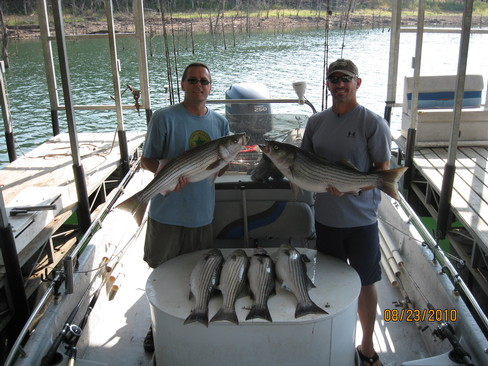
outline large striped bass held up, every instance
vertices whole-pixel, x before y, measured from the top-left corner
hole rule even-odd
[[[268,300],[271,295],[276,293],[276,287],[275,283],[276,277],[273,261],[265,249],[257,248],[254,254],[251,258],[248,273],[248,280],[253,300],[253,304],[246,318],[248,320],[258,318],[272,322],[272,318],[267,304]]]
[[[233,135],[225,136],[202,145],[188,150],[181,155],[169,161],[145,188],[115,207],[129,212],[133,215],[140,226],[145,213],[147,205],[152,198],[158,194],[166,195],[174,190],[180,178],[183,177],[187,178],[190,183],[201,181],[207,178],[211,177],[215,178],[218,172],[233,160],[242,148],[247,143],[248,139],[245,133],[241,133]]]
[[[247,279],[247,274],[249,266],[249,259],[246,253],[241,249],[234,250],[225,261],[222,267],[219,286],[222,294],[222,306],[209,322],[220,321],[229,321],[235,324],[239,324],[238,318],[235,309],[235,303],[239,295],[245,286]]]
[[[211,296],[219,282],[224,257],[219,249],[211,249],[203,254],[203,255],[192,270],[190,277],[190,299],[195,298],[195,305],[189,316],[185,319],[184,324],[188,324],[194,322],[199,322],[208,327],[208,304]]]
[[[294,248],[290,245],[282,244],[278,250],[275,268],[277,279],[281,282],[281,286],[292,293],[298,301],[295,312],[295,319],[308,314],[329,314],[313,302],[310,297],[308,290],[315,287],[306,272],[306,265],[299,251]]]
[[[290,144],[269,140],[263,145],[258,145],[263,153],[270,158],[273,163],[288,180],[293,184],[305,190],[312,192],[326,192],[329,187],[334,187],[341,192],[358,194],[361,190],[365,190],[377,187],[391,197],[398,200],[399,196],[397,184],[399,180],[407,168],[403,167],[387,170],[367,172],[362,172],[357,169],[349,162],[335,163],[329,161],[317,155]]]

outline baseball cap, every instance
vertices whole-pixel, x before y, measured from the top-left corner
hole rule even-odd
[[[339,72],[353,77],[357,77],[358,75],[358,69],[356,65],[350,60],[346,59],[338,59],[330,64],[327,71],[327,78],[331,75],[336,72]]]

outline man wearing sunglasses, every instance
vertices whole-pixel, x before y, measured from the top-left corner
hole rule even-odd
[[[316,194],[315,208],[316,240],[317,250],[325,254],[334,256],[346,261],[358,272],[361,282],[361,289],[358,301],[358,314],[362,330],[362,342],[356,349],[362,365],[382,365],[374,348],[373,335],[376,317],[377,295],[375,283],[381,279],[380,254],[377,218],[377,211],[381,196],[378,189],[364,190],[358,194],[338,191],[335,187],[329,186],[326,193]],[[356,94],[361,85],[362,81],[358,74],[358,67],[349,59],[339,59],[329,65],[327,72],[327,87],[332,97],[332,107],[310,117],[305,130],[302,147],[333,162],[348,161],[362,172],[389,169],[391,139],[391,134],[387,123],[383,118],[357,103]]]
[[[168,161],[180,155],[189,149],[229,134],[229,125],[225,118],[207,107],[206,102],[211,91],[212,81],[208,67],[201,63],[191,63],[184,71],[181,82],[181,88],[185,94],[183,102],[158,110],[153,114],[149,123],[141,163],[144,168],[157,174]],[[212,223],[215,203],[215,187],[206,180],[192,183],[181,177],[175,191],[165,196],[157,195],[150,202],[144,251],[144,260],[153,268],[176,256],[193,251],[212,247],[213,241]],[[144,341],[144,349],[149,352],[154,352],[152,329],[150,329]]]

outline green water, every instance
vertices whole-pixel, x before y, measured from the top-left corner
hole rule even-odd
[[[177,68],[180,76],[185,66],[190,62],[199,61],[208,64],[212,72],[214,83],[210,99],[222,99],[230,85],[241,82],[261,82],[268,86],[272,98],[296,98],[291,85],[293,81],[307,81],[306,97],[319,111],[322,107],[322,80],[324,64],[324,30],[301,30],[282,33],[262,32],[249,34],[241,33],[226,35],[226,49],[222,36],[199,35],[194,38],[194,52],[191,47],[191,40],[183,34],[176,38],[176,56],[171,52],[173,71]],[[6,73],[8,93],[17,147],[17,157],[28,151],[52,136],[49,100],[40,40],[22,41],[11,40],[9,45],[10,67]],[[353,59],[358,66],[363,83],[358,93],[359,102],[367,106],[378,114],[383,115],[387,81],[390,34],[388,29],[349,30],[344,39],[342,31],[331,31],[328,39],[329,63],[342,56]],[[67,42],[67,49],[74,105],[103,104],[112,104],[113,86],[112,82],[108,40],[80,40]],[[459,36],[451,34],[424,35],[424,52],[422,65],[423,75],[455,74],[457,69],[457,54],[459,47]],[[153,43],[153,56],[148,56],[152,110],[168,105],[169,95],[164,93],[164,86],[168,84],[162,38],[154,38]],[[127,83],[139,89],[135,40],[123,38],[117,40],[118,55],[121,63],[121,90],[125,90]],[[78,131],[115,131],[117,123],[114,111],[75,111],[75,118]],[[401,102],[403,76],[412,76],[411,58],[414,54],[415,38],[414,34],[403,34],[400,54],[398,95],[397,100]],[[468,73],[488,73],[488,60],[482,53],[487,41],[482,35],[473,35],[470,42],[471,50]],[[145,112],[124,111],[124,123],[127,130],[146,130]],[[0,167],[8,162],[3,125],[0,131]],[[285,109],[296,113],[311,113],[308,107],[273,106],[275,110]],[[61,132],[67,132],[65,112],[59,111]],[[130,93],[126,91],[122,97],[124,105],[134,103]],[[58,77],[59,99],[63,105],[62,82]],[[398,118],[391,126],[398,128],[399,122]],[[222,112],[224,106],[212,106]],[[56,47],[53,42],[53,53],[57,55]]]

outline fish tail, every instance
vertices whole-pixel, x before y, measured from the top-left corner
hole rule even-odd
[[[148,202],[141,199],[141,194],[137,193],[132,196],[118,205],[117,204],[116,209],[121,209],[126,211],[133,215],[138,225],[141,225],[143,218],[145,214]]]
[[[295,318],[297,318],[310,314],[328,314],[328,312],[327,312],[318,306],[313,302],[311,300],[309,301],[299,302],[297,305],[295,313]]]
[[[250,310],[246,318],[246,320],[254,319],[258,318],[266,320],[272,323],[272,319],[268,308],[266,305],[253,305]]]
[[[399,195],[397,185],[398,182],[401,177],[408,168],[406,167],[401,167],[382,171],[379,172],[382,178],[382,183],[377,187],[394,199],[399,200]]]
[[[184,323],[186,325],[194,322],[198,322],[208,327],[208,310],[206,309],[194,309],[185,320]]]
[[[226,310],[225,308],[221,308],[212,318],[209,322],[222,321],[228,321],[238,325],[239,323],[236,312],[232,309]]]

